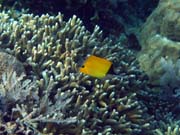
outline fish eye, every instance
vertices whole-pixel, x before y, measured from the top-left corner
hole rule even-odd
[[[83,64],[81,68],[84,68],[85,66]]]

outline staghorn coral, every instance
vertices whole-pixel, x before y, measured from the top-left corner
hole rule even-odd
[[[159,83],[159,79],[162,74],[162,68],[160,65],[160,61],[161,57],[164,57],[173,61],[174,62],[179,58],[180,48],[180,44],[179,33],[180,25],[179,21],[180,17],[179,13],[180,7],[180,1],[178,0],[160,0],[159,4],[158,6],[148,18],[145,24],[143,25],[140,36],[140,43],[142,47],[142,51],[139,54],[139,58],[138,58],[142,69],[146,71],[146,72],[149,76],[152,82],[156,84]]]
[[[22,78],[23,80],[24,74],[21,74],[18,78],[16,73],[17,72],[15,72],[11,70],[8,72],[6,72],[2,74],[2,78],[0,86],[0,94],[2,98],[5,98],[3,99],[8,101],[6,102],[17,102],[15,101],[20,100],[20,102],[24,101],[26,99],[27,95],[30,95],[29,90],[30,88],[31,90],[33,86],[34,88],[34,84],[30,81],[32,80],[27,80],[23,82],[21,82]]]
[[[0,36],[1,41],[0,46],[13,55],[24,64],[27,76],[32,79],[35,79],[38,86],[38,98],[30,98],[30,105],[25,102],[21,104],[17,104],[12,111],[14,119],[18,125],[22,125],[36,133],[59,134],[79,134],[85,135],[90,134],[122,134],[133,135],[151,132],[151,127],[149,121],[152,118],[146,119],[147,116],[146,109],[136,98],[136,94],[140,90],[145,89],[146,83],[146,78],[143,73],[139,70],[135,57],[131,51],[127,49],[119,43],[114,43],[108,38],[102,39],[102,33],[97,25],[92,33],[91,33],[85,29],[80,19],[74,16],[66,22],[63,20],[63,16],[60,13],[56,16],[45,15],[39,16],[35,16],[32,14],[20,14],[16,15],[9,12],[2,11],[0,14],[1,35]],[[113,62],[116,74],[110,74],[105,78],[101,80],[82,74],[78,70],[80,61],[84,59],[91,54],[106,58]],[[61,97],[67,94],[67,99]],[[67,133],[67,129],[72,129],[69,133]],[[52,110],[56,112],[52,114]]]
[[[180,121],[174,120],[170,118],[166,121],[160,121],[159,124],[159,128],[158,128],[154,131],[154,135],[179,135],[180,133],[180,129],[179,124],[180,126]]]
[[[0,85],[0,91],[2,107],[1,110],[1,117],[0,134],[17,134],[21,133],[26,134],[36,134],[48,132],[48,133],[53,132],[48,130],[52,129],[57,128],[59,132],[64,133],[71,133],[71,132],[75,133],[77,130],[76,126],[77,122],[76,117],[68,117],[64,114],[68,105],[72,98],[68,98],[65,94],[57,97],[55,102],[50,101],[48,97],[50,93],[50,90],[54,87],[55,83],[51,77],[47,89],[42,92],[44,92],[40,98],[38,95],[38,88],[35,82],[28,79],[23,79],[24,75],[16,76],[16,72],[11,71],[10,73],[4,73],[2,76],[2,81]],[[53,134],[56,134],[55,130]],[[57,126],[61,126],[60,128]],[[68,131],[65,130],[68,129]],[[71,130],[72,127],[72,132]]]

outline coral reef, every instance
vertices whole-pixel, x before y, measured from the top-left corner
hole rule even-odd
[[[153,115],[154,117],[152,121],[151,119],[151,122],[153,130],[150,134],[151,135],[179,135],[180,131],[179,111],[180,106],[179,105],[179,97],[175,97],[172,93],[167,91],[160,87],[158,92],[157,89],[159,88],[156,88],[152,89],[152,88],[145,91],[140,91],[143,92],[139,94],[138,97],[141,102],[147,107],[147,111],[151,116]]]
[[[9,79],[8,74],[12,77],[10,80],[17,80],[17,83],[10,85],[9,89],[4,90],[4,85],[9,85],[8,79],[2,79],[6,81],[1,82],[3,96],[2,106],[7,104],[12,101],[16,101],[7,108],[2,109],[1,119],[3,132],[12,132],[16,134],[19,132],[25,132],[53,134],[80,134],[84,135],[91,134],[120,134],[133,135],[148,134],[152,131],[150,121],[152,117],[147,114],[146,109],[138,100],[136,96],[139,90],[146,89],[146,77],[139,68],[137,61],[132,51],[128,50],[120,43],[114,43],[108,38],[103,39],[102,33],[97,25],[92,33],[91,33],[84,27],[81,20],[75,16],[71,17],[67,22],[63,20],[63,15],[59,13],[57,16],[44,15],[36,16],[29,14],[19,13],[15,11],[2,11],[0,14],[0,33],[2,33],[0,36],[0,47],[23,63],[26,73],[25,79],[17,76],[13,71],[2,76]],[[106,77],[102,79],[97,79],[81,73],[78,70],[80,62],[88,56],[92,54],[101,57],[105,58],[113,62],[117,74],[110,74]],[[20,96],[26,90],[25,97],[19,100]],[[15,92],[18,94],[11,95],[9,100],[6,95],[12,94]]]
[[[179,13],[180,5],[180,1],[176,0],[160,0],[159,5],[147,19],[141,30],[140,37],[140,42],[142,49],[139,54],[138,59],[141,67],[148,75],[150,79],[150,84],[151,88],[147,91],[142,91],[141,95],[138,95],[141,100],[146,106],[149,113],[150,114],[154,115],[154,120],[156,121],[154,125],[156,129],[153,134],[156,135],[176,135],[180,134],[179,124],[179,114],[180,106],[179,102],[180,82],[180,76],[179,72],[180,68],[180,63],[179,56],[180,52],[179,31],[178,31],[180,27],[179,22],[180,17]]]
[[[180,97],[179,98],[180,90],[180,71],[179,73],[180,69],[180,59],[178,59],[176,63],[173,63],[172,60],[170,60],[166,61],[165,59],[161,58],[161,64],[163,69],[162,69],[164,73],[163,74],[160,79],[160,85],[163,90],[160,92],[162,92],[161,94],[162,98],[165,98],[163,99],[169,101],[174,102],[175,100],[178,101]]]
[[[179,124],[180,126],[180,121],[177,121],[175,120],[170,119],[165,122],[161,121],[159,122],[160,124],[159,128],[155,130],[154,134],[157,135],[179,135],[180,133],[180,129]]]
[[[160,1],[158,6],[148,18],[142,29],[140,36],[140,42],[142,46],[142,50],[139,54],[139,58],[138,58],[142,69],[146,71],[146,72],[149,76],[152,82],[156,84],[159,83],[159,79],[162,74],[162,68],[160,65],[160,61],[161,57],[172,60],[174,62],[179,58],[180,50],[179,33],[180,25],[179,21],[180,17],[179,13],[180,7],[180,1],[178,0],[160,0]]]
[[[49,126],[54,127],[57,125],[55,124],[61,125],[62,129],[58,128],[60,130],[64,130],[63,128],[69,129],[66,133],[70,133],[71,131],[70,129],[69,126],[75,124],[77,120],[76,119],[75,117],[68,117],[67,119],[63,112],[64,111],[65,113],[65,108],[67,108],[67,104],[71,101],[71,97],[67,99],[67,95],[61,95],[57,97],[55,103],[52,103],[48,98],[49,91],[53,88],[55,84],[51,78],[48,86],[46,90],[42,91],[44,92],[40,98],[38,95],[38,90],[37,83],[28,79],[25,79],[23,73],[19,78],[13,70],[11,70],[7,73],[2,74],[2,81],[0,86],[1,106],[1,118],[0,133],[3,134],[21,134],[19,133],[28,134],[39,134],[41,129],[41,127],[37,127],[39,122],[40,124],[45,126],[42,129],[44,133],[51,128]],[[74,131],[75,129],[77,127],[74,127]]]
[[[162,69],[162,75],[160,78],[160,82],[159,87],[157,84],[157,86],[147,90],[148,91],[140,91],[143,92],[138,95],[142,102],[146,105],[148,112],[154,116],[154,121],[155,119],[154,125],[156,129],[154,131],[153,135],[176,135],[180,134],[180,127],[179,129],[180,123],[179,124],[180,116],[179,114],[180,110],[180,106],[179,102],[180,98],[180,60],[178,59],[175,64],[174,62],[173,64],[172,60],[167,60],[161,57],[160,62]]]

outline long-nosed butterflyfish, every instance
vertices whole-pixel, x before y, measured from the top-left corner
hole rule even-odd
[[[83,66],[81,66],[79,70],[83,73],[94,77],[101,78],[105,77],[108,72],[110,69],[112,65],[112,62],[104,58],[99,57],[92,55],[88,57],[83,64]]]

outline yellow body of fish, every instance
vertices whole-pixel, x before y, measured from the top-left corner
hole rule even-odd
[[[87,74],[94,77],[101,78],[105,77],[110,68],[112,64],[112,62],[103,58],[98,57],[93,55],[92,55],[88,57],[85,61],[83,65],[79,70],[80,70],[80,72]]]

